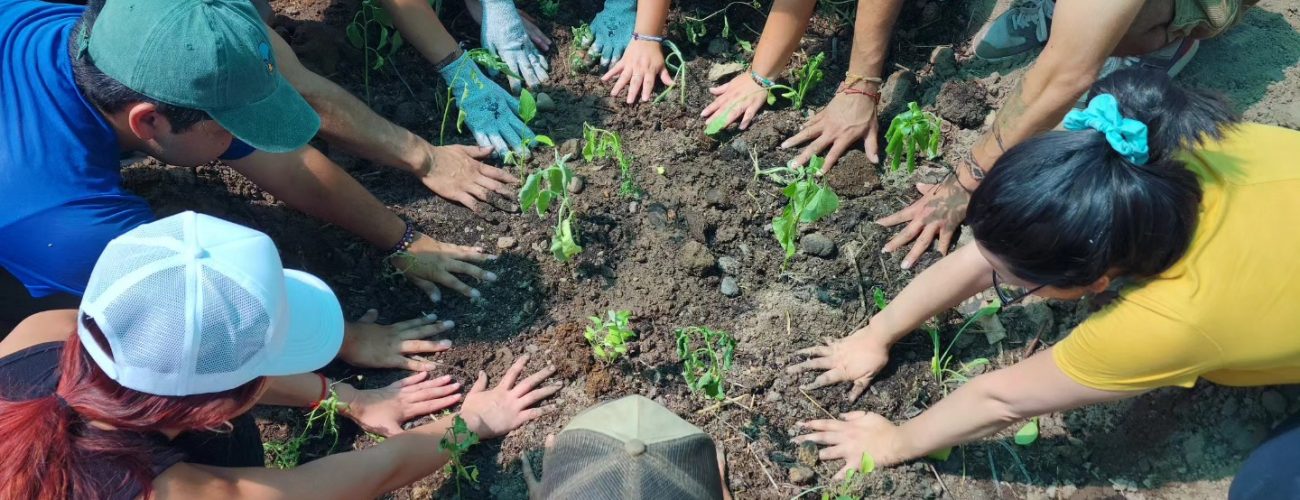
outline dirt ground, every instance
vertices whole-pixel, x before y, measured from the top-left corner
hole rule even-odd
[[[453,350],[438,359],[465,383],[480,368],[497,377],[516,355],[533,353],[533,369],[552,362],[567,385],[555,399],[560,411],[470,452],[482,480],[464,494],[470,498],[526,499],[518,456],[539,451],[545,435],[559,431],[571,416],[597,402],[635,393],[655,399],[710,433],[728,454],[730,484],[737,498],[817,498],[838,466],[817,463],[790,442],[795,421],[858,408],[899,420],[916,415],[944,394],[929,373],[930,343],[919,331],[893,348],[890,369],[857,404],[844,403],[845,386],[805,392],[783,372],[793,350],[850,333],[875,310],[862,292],[878,287],[893,297],[917,272],[899,270],[900,257],[878,251],[893,232],[870,222],[904,206],[916,196],[907,175],[885,174],[859,151],[847,155],[828,178],[843,204],[835,214],[806,228],[832,244],[814,257],[801,250],[786,269],[768,224],[784,204],[779,185],[753,177],[752,154],[762,169],[780,165],[796,153],[776,148],[810,112],[779,104],[761,113],[749,130],[706,137],[697,112],[709,102],[707,74],[714,64],[749,58],[733,40],[720,40],[721,17],[714,17],[698,47],[683,43],[690,74],[685,106],[676,101],[631,107],[610,99],[598,76],[569,68],[570,26],[593,18],[600,1],[567,1],[556,19],[542,18],[533,3],[523,3],[557,43],[551,50],[551,79],[543,89],[557,105],[541,112],[532,129],[553,137],[562,152],[576,151],[584,121],[621,133],[643,196],[634,200],[618,196],[618,168],[608,162],[570,162],[586,185],[574,198],[579,239],[585,250],[571,263],[557,263],[548,250],[552,220],[500,212],[480,216],[433,196],[414,179],[316,144],[391,207],[437,239],[497,250],[499,283],[482,286],[482,304],[451,296],[436,305],[385,267],[375,249],[339,230],[287,209],[234,172],[219,166],[186,169],[145,162],[126,168],[125,183],[151,200],[160,216],[193,209],[251,225],[274,236],[287,266],[319,274],[337,291],[350,318],[377,307],[384,322],[432,311],[456,322]],[[1043,416],[1040,441],[1028,447],[1008,446],[1007,436],[958,449],[947,462],[922,461],[873,473],[864,495],[883,498],[1163,499],[1223,497],[1238,464],[1280,418],[1300,410],[1300,388],[1289,387],[1242,390],[1203,385],[1191,390],[1163,390],[1126,402]],[[1032,57],[992,64],[970,58],[970,39],[1010,1],[914,0],[905,6],[888,68],[898,72],[884,116],[914,98],[943,116],[947,157],[966,148]],[[1207,41],[1180,80],[1227,92],[1251,120],[1300,129],[1300,9],[1293,0],[1262,0],[1241,25],[1220,39]],[[308,66],[364,96],[362,54],[348,45],[342,31],[358,7],[359,0],[278,0],[276,26]],[[438,75],[409,48],[371,77],[371,105],[377,112],[437,142],[442,106]],[[964,334],[953,351],[958,361],[986,357],[997,367],[1018,362],[1036,335],[1047,345],[1060,339],[1087,314],[1087,304],[1038,302],[1005,310],[998,319],[1008,335],[991,345],[983,334]],[[731,331],[739,342],[725,405],[719,405],[686,391],[671,332],[693,324]],[[827,104],[847,64],[853,24],[822,7],[795,58],[827,52],[827,80],[807,98],[813,110]],[[608,368],[594,361],[581,335],[588,317],[613,309],[630,310],[639,336],[629,357]],[[765,13],[738,1],[726,13],[733,34],[755,43]],[[279,439],[301,427],[301,413],[287,410],[259,410],[265,439]],[[451,497],[455,487],[440,473],[390,495],[397,499]],[[476,47],[478,29],[457,2],[447,2],[444,20],[459,38]],[[403,375],[332,367],[332,376],[360,376],[360,386],[377,387]],[[722,9],[725,2],[708,1],[675,7],[669,23]],[[339,450],[374,443],[349,424]],[[946,344],[962,319],[954,312],[943,320]],[[796,485],[790,471],[809,466],[817,475]],[[740,289],[734,297],[720,293],[723,279],[734,279]],[[943,169],[928,164],[914,176],[933,180]],[[315,458],[326,451],[315,442],[304,458]],[[923,269],[938,257],[930,252],[915,268]],[[448,142],[469,142],[464,135],[449,134]]]

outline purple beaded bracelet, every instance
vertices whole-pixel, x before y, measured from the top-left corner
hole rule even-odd
[[[409,221],[405,221],[405,231],[400,241],[398,242],[389,250],[388,254],[393,255],[407,251],[415,239],[416,230],[414,224]]]

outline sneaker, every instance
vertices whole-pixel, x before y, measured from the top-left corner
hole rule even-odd
[[[977,45],[975,51],[976,57],[986,60],[996,60],[1022,54],[1044,45],[1048,38],[1054,7],[1054,0],[1028,0],[1020,5],[1010,9],[993,21],[983,38]]]
[[[1107,58],[1098,76],[1099,80],[1119,70],[1136,67],[1157,71],[1163,71],[1172,78],[1178,75],[1193,58],[1199,49],[1199,39],[1183,38],[1163,48],[1141,56],[1111,57]],[[1087,92],[1075,102],[1074,109],[1085,109],[1091,96],[1091,92]]]

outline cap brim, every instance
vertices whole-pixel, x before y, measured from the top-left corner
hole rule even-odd
[[[323,281],[305,272],[284,269],[288,312],[288,329],[282,351],[266,361],[263,374],[269,376],[278,376],[308,373],[324,366],[337,356],[342,344],[344,333],[344,322],[341,307],[335,295]]]
[[[283,153],[296,150],[307,144],[316,134],[320,127],[320,119],[316,112],[282,75],[276,74],[276,89],[264,99],[238,108],[217,111],[207,110],[214,120],[236,137],[256,149],[272,153]]]

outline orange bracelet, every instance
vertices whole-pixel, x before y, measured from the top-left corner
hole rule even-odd
[[[316,410],[320,405],[329,395],[329,385],[328,380],[325,376],[318,373],[313,373],[318,376],[321,382],[321,392],[317,401],[308,406],[312,410]]]

